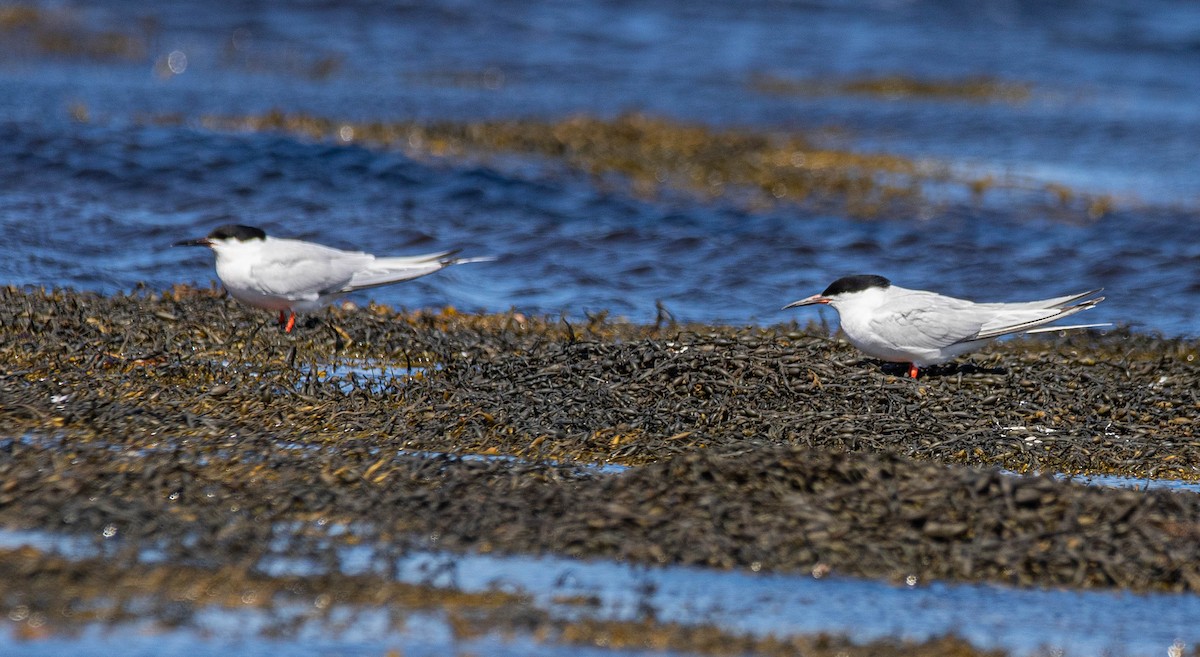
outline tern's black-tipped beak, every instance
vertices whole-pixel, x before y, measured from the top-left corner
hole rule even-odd
[[[172,246],[197,246],[210,247],[212,243],[208,237],[195,239],[178,241],[172,244]]]
[[[790,303],[783,307],[782,309],[788,309],[801,306],[820,304],[827,304],[831,302],[831,299],[820,294],[816,294],[806,298]]]

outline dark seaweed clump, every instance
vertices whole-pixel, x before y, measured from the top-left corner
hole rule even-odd
[[[834,144],[819,132],[772,133],[745,129],[719,129],[636,113],[609,118],[580,115],[559,120],[517,119],[466,122],[358,121],[275,110],[255,116],[204,116],[197,121],[207,129],[261,132],[276,131],[306,138],[399,149],[418,157],[518,155],[546,159],[595,176],[602,185],[628,184],[636,194],[651,195],[668,190],[683,190],[711,198],[727,197],[750,206],[785,202],[820,211],[843,212],[860,219],[945,213],[966,196],[974,206],[996,194],[1036,206],[1038,212],[1074,221],[1095,220],[1115,210],[1116,201],[1109,196],[1083,193],[1062,184],[1022,180],[1003,180],[991,175],[970,175],[948,164],[879,152],[861,152]],[[912,93],[933,93],[938,85],[890,84]],[[158,123],[178,123],[181,116],[152,117]]]
[[[396,313],[381,307],[327,313],[285,336],[267,318],[202,289],[113,297],[7,288],[0,303],[5,368],[0,417],[0,522],[90,534],[115,524],[123,536],[155,542],[180,558],[254,562],[287,523],[321,518],[354,527],[355,540],[392,539],[401,548],[437,535],[439,545],[465,549],[603,555],[638,561],[906,577],[1145,589],[1197,590],[1196,498],[1189,494],[1087,488],[1043,478],[1018,478],[978,468],[1195,477],[1195,344],[1121,333],[1008,343],[963,364],[935,368],[915,384],[835,340],[795,328],[644,326],[529,318],[518,314]],[[368,362],[395,368],[387,375],[337,374],[336,365]],[[601,475],[574,464],[607,463],[637,466],[621,475]],[[461,461],[453,453],[506,456],[491,461]]]

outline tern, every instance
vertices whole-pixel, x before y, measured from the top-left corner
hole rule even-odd
[[[317,309],[342,294],[417,278],[456,264],[487,261],[493,258],[455,258],[452,251],[397,257],[378,257],[369,253],[346,251],[307,241],[269,237],[262,229],[245,225],[227,224],[219,227],[203,238],[175,242],[172,246],[202,246],[210,248],[215,253],[217,277],[234,298],[250,306],[279,312],[279,323],[289,333],[294,327],[296,313]]]
[[[784,309],[817,304],[831,305],[838,313],[842,330],[852,344],[867,355],[887,361],[909,363],[909,377],[916,378],[920,367],[941,363],[978,348],[996,337],[1017,333],[1034,333],[1105,326],[1110,324],[1089,324],[1036,328],[1043,325],[1088,309],[1103,301],[1105,297],[1093,297],[1100,289],[1037,301],[1008,303],[978,303],[922,290],[908,289],[893,285],[887,278],[876,275],[853,275],[837,279],[822,292],[786,305]]]

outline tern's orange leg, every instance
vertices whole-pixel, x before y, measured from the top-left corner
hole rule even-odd
[[[286,320],[286,316],[285,311],[281,310],[280,309],[279,314],[278,323],[280,327],[284,326]]]
[[[908,374],[912,379],[916,379],[918,376],[918,367],[914,363],[910,363]]]
[[[285,332],[290,333],[294,327],[295,323],[295,312],[290,312],[285,328]],[[281,314],[281,322],[282,320],[282,312]]]

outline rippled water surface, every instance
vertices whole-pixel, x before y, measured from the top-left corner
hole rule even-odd
[[[10,16],[0,26],[0,282],[117,291],[212,280],[210,255],[166,246],[231,221],[260,225],[271,232],[383,253],[409,253],[453,247],[500,258],[357,297],[410,307],[448,304],[471,309],[581,314],[606,309],[639,320],[653,319],[658,299],[681,320],[769,324],[819,315],[777,310],[848,272],[879,272],[904,285],[989,300],[1012,300],[1105,286],[1110,299],[1087,319],[1194,336],[1200,315],[1200,75],[1200,7],[1175,2],[957,5],[941,3],[611,2],[520,3],[222,2],[211,7],[169,0],[162,2],[46,3],[35,28]],[[1101,218],[1062,216],[1015,193],[975,203],[956,191],[911,216],[858,220],[784,203],[745,203],[730,195],[709,199],[684,192],[637,196],[621,184],[603,184],[558,162],[509,157],[412,159],[401,152],[265,132],[229,132],[206,128],[202,117],[259,115],[274,109],[343,121],[464,120],[530,117],[553,121],[581,113],[608,119],[629,111],[720,128],[823,135],[832,148],[896,154],[1063,188],[1070,197],[1098,193],[1113,202]],[[890,76],[922,82],[992,79],[1023,90],[1020,99],[856,93],[848,83]],[[63,42],[36,38],[34,31],[69,34]]]

